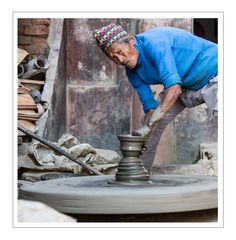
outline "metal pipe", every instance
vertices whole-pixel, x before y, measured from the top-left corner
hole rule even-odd
[[[31,131],[20,126],[18,126],[18,130],[22,131],[22,132],[31,137],[35,139],[49,147],[59,153],[65,156],[72,161],[78,164],[89,171],[97,175],[103,175],[102,173],[95,169],[89,166],[82,161],[78,159],[74,158],[67,153],[67,152],[62,149],[58,147],[52,143],[44,139],[36,134],[35,134]]]

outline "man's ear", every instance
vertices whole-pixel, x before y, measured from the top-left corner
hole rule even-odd
[[[128,40],[129,38],[129,42],[133,47],[135,43],[135,41],[134,36],[130,34],[129,33]]]

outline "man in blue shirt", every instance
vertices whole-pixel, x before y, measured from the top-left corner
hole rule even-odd
[[[206,103],[211,113],[216,117],[218,112],[217,103],[218,103],[217,92],[218,56],[218,48],[216,44],[196,36],[190,33],[180,29],[171,27],[161,27],[149,30],[143,33],[133,36],[129,34],[120,26],[112,24],[94,31],[94,36],[98,44],[105,54],[114,62],[125,67],[128,78],[131,84],[138,94],[145,113],[144,123],[142,127],[134,132],[134,135],[148,136],[147,144],[149,149],[143,154],[142,158],[146,169],[150,171],[160,138],[165,128],[175,117],[179,113],[187,107],[194,107],[203,103]],[[164,90],[156,101],[149,85],[163,84]]]

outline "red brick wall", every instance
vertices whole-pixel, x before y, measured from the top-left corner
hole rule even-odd
[[[46,18],[20,18],[22,19],[18,19],[18,47],[25,50],[32,56],[41,55],[46,55],[46,57],[48,53],[48,49],[47,38],[49,33],[50,19]]]

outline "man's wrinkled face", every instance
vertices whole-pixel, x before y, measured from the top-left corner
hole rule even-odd
[[[133,37],[131,35],[129,38],[129,42],[124,42],[118,43],[120,42],[115,43],[109,47],[106,53],[109,58],[117,64],[120,65],[122,65],[130,69],[134,68],[137,64],[138,58],[138,52],[136,48],[134,47],[135,41]]]

